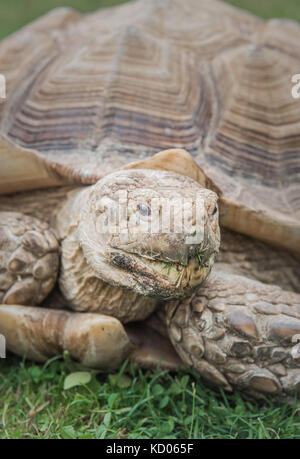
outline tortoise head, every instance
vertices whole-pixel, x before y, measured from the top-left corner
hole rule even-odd
[[[136,169],[118,171],[106,176],[89,189],[85,190],[80,212],[78,230],[78,237],[87,262],[102,279],[112,284],[131,288],[141,294],[167,299],[180,297],[188,295],[206,279],[212,267],[215,255],[218,251],[220,240],[218,217],[217,194],[202,187],[192,179],[170,171]]]

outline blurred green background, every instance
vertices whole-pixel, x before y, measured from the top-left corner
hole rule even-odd
[[[69,6],[82,12],[87,12],[95,10],[102,7],[112,6],[117,4],[124,3],[128,0],[0,0],[0,39],[8,35],[19,28],[48,11],[56,7],[63,6]],[[291,18],[300,21],[300,0],[226,0],[230,3],[250,11],[265,18],[272,17],[282,17]]]

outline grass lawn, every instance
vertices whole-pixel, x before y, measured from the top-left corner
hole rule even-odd
[[[279,406],[267,400],[261,405],[244,401],[236,394],[228,396],[221,393],[215,393],[205,387],[198,379],[186,374],[173,375],[159,370],[152,372],[143,372],[132,366],[122,369],[118,375],[95,375],[85,374],[81,376],[91,380],[83,385],[69,388],[63,388],[70,381],[65,378],[75,370],[70,367],[70,362],[57,358],[44,365],[37,365],[10,355],[6,360],[0,360],[0,438],[191,438],[300,438],[300,411],[295,404]],[[71,6],[80,11],[91,11],[99,7],[122,3],[119,0],[0,0],[0,38],[2,38],[45,12],[57,6]],[[246,8],[264,17],[279,16],[300,20],[299,0],[231,0],[230,3]]]
[[[0,438],[175,438],[189,439],[204,438],[300,438],[300,423],[299,408],[295,405],[277,406],[266,400],[263,406],[244,401],[236,394],[229,396],[211,391],[191,375],[184,374],[172,375],[165,371],[144,372],[128,364],[126,373],[123,369],[117,374],[92,376],[90,382],[83,385],[65,389],[66,376],[73,373],[69,363],[57,358],[42,366],[11,357],[0,364]]]

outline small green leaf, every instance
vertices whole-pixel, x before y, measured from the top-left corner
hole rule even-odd
[[[169,401],[169,397],[168,396],[164,396],[166,397],[163,397],[159,404],[160,409],[162,409],[166,407],[168,405]]]
[[[104,434],[105,436],[106,430],[106,426],[105,428],[104,424],[102,424],[96,429],[95,433],[95,437],[99,439]]]
[[[82,385],[83,384],[87,384],[91,381],[92,375],[91,373],[82,371],[83,372],[75,372],[70,374],[65,378],[64,383],[64,390],[67,390],[76,386]]]
[[[74,426],[62,426],[60,430],[61,435],[63,439],[76,439],[77,437],[76,433],[73,427]]]
[[[169,390],[170,394],[178,395],[182,392],[182,388],[175,382],[174,381],[171,385]]]
[[[165,434],[170,434],[174,429],[174,421],[171,417],[167,422],[163,422],[161,426],[162,432]]]
[[[29,368],[28,371],[31,377],[35,383],[39,383],[42,375],[43,373],[39,366],[33,366]]]
[[[111,420],[112,414],[113,413],[109,412],[107,413],[106,413],[103,419],[103,424],[107,427],[109,427]]]
[[[181,379],[181,384],[184,389],[185,389],[189,381],[189,377],[188,375],[184,375]]]
[[[164,389],[160,384],[156,384],[153,388],[153,394],[156,395],[160,395],[164,393]]]

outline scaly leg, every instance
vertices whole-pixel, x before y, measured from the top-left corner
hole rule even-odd
[[[59,257],[58,252],[59,248],[57,240],[53,231],[49,228],[48,224],[42,222],[35,218],[15,212],[0,212],[0,302],[4,304],[18,304],[23,305],[32,304],[36,305],[40,304],[52,289],[55,283],[58,271]]]
[[[0,333],[4,335],[8,349],[20,356],[26,355],[30,359],[41,362],[45,361],[50,357],[61,354],[65,351],[69,352],[70,356],[88,367],[95,368],[108,371],[119,367],[129,353],[132,346],[122,325],[118,320],[111,317],[98,314],[86,313],[75,313],[62,310],[55,310],[38,307],[0,305]]]
[[[205,286],[199,289],[193,297],[183,301],[171,302],[167,304],[167,323],[171,340],[182,359],[197,371],[210,385],[223,388],[228,391],[237,390],[257,398],[267,394],[300,393],[300,331],[300,294],[286,291],[276,286],[267,285],[257,281],[215,269]]]

